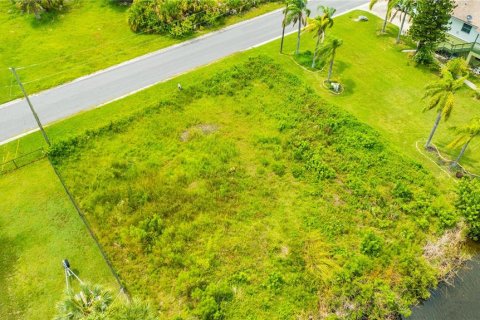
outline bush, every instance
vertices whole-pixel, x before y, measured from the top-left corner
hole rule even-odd
[[[376,235],[372,232],[368,232],[364,237],[361,243],[360,249],[362,253],[367,255],[370,256],[375,257],[379,256],[380,253],[382,249],[383,243],[382,239],[378,236]]]
[[[435,60],[433,54],[434,51],[427,47],[424,47],[417,51],[417,52],[414,57],[414,61],[418,64],[425,65],[431,65],[435,63]]]
[[[223,283],[219,284],[215,284],[211,283],[204,290],[196,289],[192,294],[192,298],[196,299],[198,303],[195,309],[195,313],[200,319],[205,320],[220,320],[226,318],[223,309],[223,305],[227,302],[233,299],[233,292],[229,286]]]
[[[128,12],[128,22],[131,28],[135,32],[158,33],[169,34],[176,37],[180,37],[185,36],[194,32],[201,26],[212,26],[220,23],[225,16],[237,14],[248,10],[260,4],[274,1],[276,0],[208,0],[202,1],[180,0],[135,0],[130,8]]]
[[[457,190],[457,199],[455,205],[458,212],[460,214],[466,219],[469,228],[468,233],[468,237],[477,242],[480,238],[480,180],[476,179],[463,179],[460,183]]]
[[[48,12],[59,11],[63,9],[66,4],[64,0],[14,0],[16,7],[20,9],[23,13],[34,14],[37,19],[40,19],[43,12]]]

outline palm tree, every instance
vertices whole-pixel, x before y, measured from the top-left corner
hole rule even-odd
[[[457,166],[460,160],[463,156],[470,142],[476,137],[480,136],[480,118],[477,117],[473,119],[466,125],[457,128],[453,128],[458,135],[456,139],[449,144],[449,147],[455,147],[464,144],[460,152],[460,153],[456,159],[451,165],[453,167]]]
[[[306,29],[311,32],[314,32],[317,39],[313,58],[312,63],[312,68],[315,68],[315,65],[319,49],[319,45],[324,42],[325,37],[326,33],[326,29],[332,27],[334,23],[333,16],[337,9],[333,8],[324,6],[317,7],[322,11],[322,14],[317,16],[313,19],[308,19],[308,25]]]
[[[416,0],[394,0],[396,1],[391,1],[389,2],[390,10],[396,9],[396,11],[393,15],[391,19],[392,20],[394,19],[398,12],[400,12],[401,20],[401,24],[397,36],[396,40],[396,44],[400,44],[400,38],[403,32],[404,27],[406,20],[407,15],[409,15],[411,20],[414,13],[414,9],[416,4]],[[403,12],[403,17],[402,15]]]
[[[138,300],[128,301],[119,297],[114,300],[111,294],[108,290],[103,290],[100,286],[87,284],[81,284],[80,292],[76,294],[72,292],[67,292],[66,298],[58,304],[58,312],[55,320],[81,320],[85,319],[108,320],[154,320],[158,319],[152,309],[149,305]]]
[[[42,5],[41,0],[18,0],[20,1],[16,1],[16,6],[21,10],[29,14],[33,13],[38,21],[41,17],[41,13],[45,10]]]
[[[285,8],[283,11],[284,16],[282,22],[282,35],[281,42],[280,53],[283,53],[283,49],[284,41],[285,31],[287,24],[287,18],[289,6],[291,0],[285,0],[286,7]]]
[[[336,50],[343,44],[343,41],[340,39],[334,38],[330,43],[327,48],[327,56],[331,57],[330,58],[330,62],[328,76],[327,81],[330,81],[332,75],[334,62],[336,54]]]
[[[104,313],[106,311],[113,301],[111,293],[96,285],[85,284],[81,284],[80,290],[78,293],[68,292],[66,298],[58,304],[58,313],[55,319],[58,320],[79,320],[86,317]]]
[[[389,18],[391,15],[392,10],[399,1],[400,0],[386,0],[387,2],[387,8],[385,17],[381,33],[385,33],[386,31],[387,22]],[[378,0],[370,0],[369,6],[369,10],[373,10],[372,9],[378,2]]]
[[[287,25],[293,22],[293,25],[298,24],[297,45],[296,50],[296,54],[299,54],[301,31],[302,25],[305,26],[307,22],[307,18],[310,14],[310,10],[307,8],[307,4],[308,0],[291,0],[288,5],[287,9],[287,16],[286,23]]]
[[[437,113],[437,117],[434,124],[425,147],[426,148],[430,147],[431,142],[437,128],[442,117],[447,121],[451,113],[454,106],[454,95],[455,91],[462,87],[465,77],[457,79],[456,80],[450,72],[443,72],[443,77],[439,80],[427,86],[426,91],[423,98],[425,99],[429,98],[428,105],[424,108],[424,112],[429,110],[436,109]]]

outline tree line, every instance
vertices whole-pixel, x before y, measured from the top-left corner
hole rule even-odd
[[[165,34],[169,34],[176,37],[182,37],[193,33],[201,27],[220,25],[225,17],[242,13],[262,4],[270,2],[275,2],[279,0],[204,0],[200,1],[182,0],[134,0],[128,11],[127,21],[131,29],[135,32]]]

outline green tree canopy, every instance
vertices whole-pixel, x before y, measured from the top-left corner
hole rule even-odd
[[[455,79],[450,72],[443,72],[443,77],[437,81],[430,84],[426,87],[426,91],[423,98],[429,100],[423,112],[435,109],[437,112],[437,117],[425,147],[429,147],[433,137],[441,119],[443,118],[447,121],[450,116],[454,106],[454,93],[463,85],[465,78]]]
[[[418,42],[417,51],[415,59],[418,63],[427,64],[432,62],[433,56],[433,52],[438,44],[446,40],[446,33],[450,28],[449,22],[455,5],[455,0],[418,0],[416,6],[416,13],[413,19],[413,23],[409,30],[409,33],[413,40]]]
[[[337,9],[333,8],[324,6],[319,6],[319,8],[322,12],[322,14],[317,16],[312,19],[308,19],[308,25],[306,28],[307,31],[314,33],[317,39],[315,48],[314,55],[312,62],[312,68],[316,68],[315,67],[316,60],[318,56],[319,47],[320,43],[323,43],[325,38],[327,28],[331,28],[334,24],[333,16]]]
[[[307,23],[307,18],[311,12],[307,6],[308,0],[291,0],[288,5],[286,10],[287,10],[286,24],[294,23],[292,24],[294,25],[298,24],[297,41],[296,54],[300,53],[299,52],[300,46],[301,30],[303,25],[304,27]]]

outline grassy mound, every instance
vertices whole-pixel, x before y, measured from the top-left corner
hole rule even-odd
[[[242,65],[221,71],[202,83],[188,87],[143,112],[55,145],[49,153],[64,175],[127,286],[133,293],[154,300],[165,318],[197,316],[207,319],[291,318],[295,316],[325,316],[382,318],[398,312],[407,314],[410,303],[428,296],[427,288],[435,283],[436,271],[421,257],[428,235],[436,234],[453,223],[450,214],[444,207],[431,177],[421,166],[394,153],[381,140],[375,131],[344,112],[327,104],[307,85],[267,57],[251,58]],[[216,130],[202,130],[206,125]],[[188,139],[181,138],[188,131]]]

